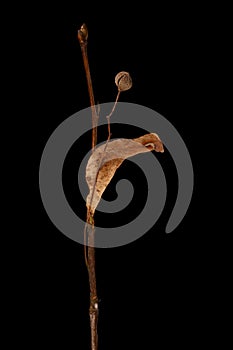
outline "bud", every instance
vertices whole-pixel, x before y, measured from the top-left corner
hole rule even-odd
[[[132,80],[128,72],[122,71],[117,74],[115,78],[115,82],[118,88],[118,91],[125,91],[131,88],[132,86]]]
[[[87,42],[88,36],[88,32],[86,24],[84,23],[81,27],[79,31],[78,29],[78,37],[80,44],[85,44]]]

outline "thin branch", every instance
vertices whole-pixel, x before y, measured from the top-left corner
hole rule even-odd
[[[89,279],[90,293],[90,305],[89,310],[91,333],[91,350],[98,350],[98,335],[97,331],[98,317],[98,302],[96,282],[95,252],[94,243],[95,241],[94,236],[95,232],[94,225],[94,219],[92,213],[88,207],[87,212],[86,224],[84,231],[84,249],[85,259],[87,267]],[[95,147],[97,143],[97,132],[98,116],[96,111],[95,102],[90,71],[87,52],[87,44],[88,32],[87,28],[85,24],[83,24],[78,32],[78,39],[80,44],[86,76],[92,114],[92,152],[94,152]],[[86,247],[86,236],[88,239],[88,247]]]
[[[97,331],[98,317],[98,301],[96,283],[95,247],[95,239],[94,212],[89,205],[87,209],[87,213],[86,222],[84,230],[84,250],[85,260],[88,272],[90,291],[90,306],[89,310],[91,333],[91,350],[98,350],[98,335]],[[87,50],[88,29],[84,23],[78,31],[78,38],[80,45],[82,54],[88,89],[92,114],[92,153],[94,152],[97,142],[97,135],[98,115],[96,109],[89,64]],[[107,147],[111,137],[110,123],[110,119],[116,107],[121,91],[128,90],[132,85],[132,81],[128,72],[119,72],[115,79],[115,82],[118,87],[118,93],[114,104],[112,110],[108,116],[106,117],[108,122],[108,136],[104,150],[99,163],[99,170],[102,164]],[[96,179],[97,180],[98,173],[97,172]]]
[[[98,115],[96,110],[95,101],[93,90],[92,81],[90,71],[88,56],[87,52],[88,36],[88,32],[87,28],[85,24],[83,24],[78,32],[78,39],[80,44],[83,60],[85,71],[87,82],[88,91],[90,100],[90,104],[92,113],[92,148],[93,152],[97,142],[97,131],[98,119]]]

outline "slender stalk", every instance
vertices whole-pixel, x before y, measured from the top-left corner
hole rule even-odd
[[[108,136],[106,146],[107,144],[110,140],[111,136],[110,125],[110,119],[115,110],[116,106],[120,96],[121,91],[119,89],[118,91],[115,102],[111,111],[109,115],[107,115],[107,118],[106,116],[108,123]]]
[[[95,252],[95,238],[94,215],[88,207],[87,214],[86,223],[84,233],[84,238],[88,240],[87,243],[88,247],[84,246],[85,258],[86,263],[88,272],[89,279],[90,293],[90,301],[89,314],[90,318],[91,338],[91,350],[98,350],[98,334],[97,330],[98,320],[98,302],[96,282],[96,275]],[[96,110],[93,90],[91,77],[88,59],[87,50],[87,43],[88,33],[87,28],[85,24],[83,24],[78,32],[78,39],[80,44],[83,60],[84,66],[87,82],[88,90],[92,114],[92,152],[93,152],[97,143],[97,130],[98,118]]]

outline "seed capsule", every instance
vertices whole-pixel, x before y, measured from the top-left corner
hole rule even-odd
[[[122,71],[117,74],[115,78],[115,82],[117,86],[119,91],[125,91],[131,88],[132,86],[132,80],[129,73],[124,71]]]

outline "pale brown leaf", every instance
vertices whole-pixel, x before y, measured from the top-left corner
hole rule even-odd
[[[93,215],[104,191],[114,175],[116,170],[126,158],[142,153],[148,152],[154,150],[157,152],[164,152],[163,144],[157,134],[153,133],[150,133],[135,139],[119,139],[108,142],[107,147],[105,143],[95,149],[88,161],[86,169],[86,179],[89,189],[89,193],[86,200],[86,204],[92,213]]]

